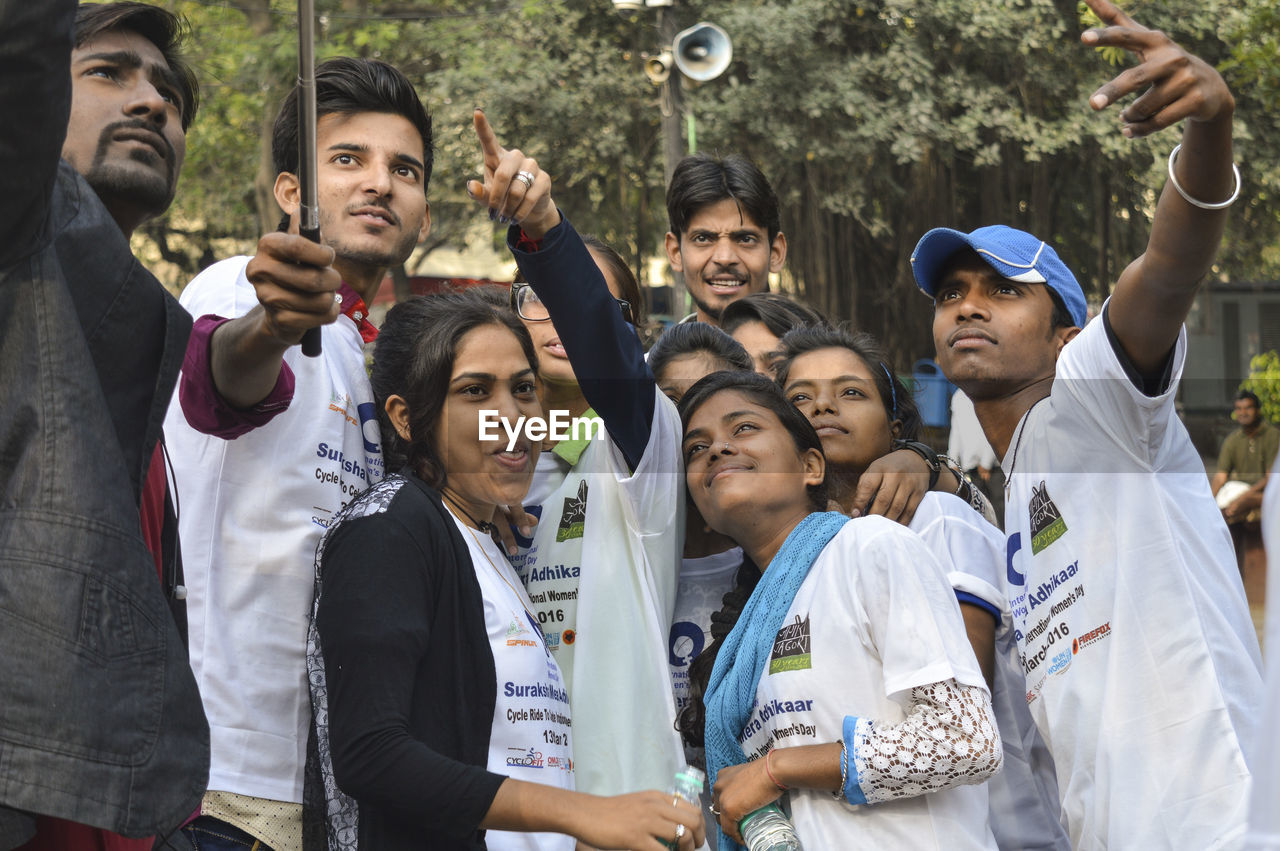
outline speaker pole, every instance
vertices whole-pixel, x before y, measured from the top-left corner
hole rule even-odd
[[[682,135],[683,101],[681,74],[673,70],[663,84],[661,95],[662,110],[661,115],[665,185],[669,186],[676,166],[683,157],[685,152]],[[665,46],[671,46],[677,31],[673,7],[657,7],[659,43]],[[687,290],[682,275],[676,273],[673,277],[672,307],[676,320],[683,318],[688,302]]]
[[[665,180],[669,184],[675,167],[684,155],[684,142],[682,136],[683,112],[683,98],[680,73],[671,73],[664,85],[662,119],[664,166]],[[677,31],[673,11],[670,7],[658,7],[657,12],[660,44],[671,45]]]

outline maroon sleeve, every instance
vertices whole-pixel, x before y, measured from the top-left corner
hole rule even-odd
[[[235,409],[218,393],[213,380],[210,361],[210,346],[214,330],[230,319],[206,314],[195,320],[185,354],[179,390],[181,408],[190,426],[201,433],[224,439],[231,440],[267,424],[277,415],[287,409],[293,397],[295,382],[294,374],[288,364],[282,362],[280,376],[269,395],[250,409]]]

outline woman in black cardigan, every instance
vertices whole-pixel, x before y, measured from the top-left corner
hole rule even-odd
[[[401,463],[404,469],[357,497],[335,518],[318,551],[316,603],[308,650],[315,725],[317,778],[322,784],[329,849],[571,849],[575,837],[593,847],[662,849],[666,841],[688,851],[703,841],[700,815],[691,805],[655,791],[605,798],[572,791],[571,721],[559,671],[529,610],[529,598],[491,535],[498,506],[521,502],[532,475],[539,445],[521,435],[511,442],[500,426],[493,441],[482,438],[482,422],[541,415],[533,346],[519,319],[480,294],[458,293],[408,301],[391,310],[378,339],[372,378],[389,465]]]

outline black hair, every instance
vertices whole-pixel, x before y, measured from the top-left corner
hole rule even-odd
[[[822,453],[821,441],[809,420],[788,402],[775,382],[752,371],[731,372],[724,371],[711,374],[699,380],[688,390],[678,406],[683,426],[686,431],[693,414],[714,396],[722,392],[738,392],[754,403],[774,413],[792,438],[798,454],[813,448]],[[723,639],[732,629],[760,578],[761,569],[745,556],[738,573],[736,587],[724,596],[721,611],[712,615],[712,632],[714,640],[689,666],[690,700],[677,716],[676,727],[689,747],[702,747],[704,743],[705,709],[704,696]],[[828,504],[828,489],[825,479],[821,484],[806,486],[811,511],[826,511]]]
[[[771,244],[781,231],[778,200],[766,177],[755,164],[743,156],[734,154],[723,158],[702,152],[686,156],[677,164],[668,187],[666,199],[670,231],[681,241],[692,218],[702,209],[723,200],[732,199],[759,225],[766,229]]]
[[[1053,288],[1046,285],[1046,289],[1051,299],[1053,307],[1050,318],[1050,327],[1051,333],[1063,328],[1077,327],[1077,323],[1068,310],[1063,299]]]
[[[538,363],[533,343],[522,322],[509,310],[494,303],[481,294],[466,290],[412,298],[393,307],[387,315],[375,344],[371,381],[383,442],[383,453],[387,471],[407,468],[437,490],[447,483],[446,465],[432,442],[444,406],[458,347],[463,337],[472,330],[489,325],[505,327],[515,335],[536,376]],[[387,399],[394,395],[402,397],[408,406],[410,441],[399,436],[385,409]]]
[[[433,165],[433,142],[431,118],[408,79],[397,68],[378,60],[336,56],[317,66],[315,75],[317,118],[330,114],[383,113],[402,116],[418,130],[423,142],[424,188],[429,182]],[[298,169],[298,89],[296,85],[288,94],[277,115],[272,132],[272,157],[276,172],[296,174]]]
[[[683,429],[687,430],[691,418],[710,398],[722,392],[738,392],[754,403],[773,413],[790,435],[799,454],[813,448],[822,454],[821,441],[809,420],[788,402],[778,385],[772,380],[751,371],[720,371],[709,374],[693,384],[685,394],[678,406]],[[811,509],[815,511],[825,511],[828,505],[828,488],[825,479],[822,483],[806,486]]]
[[[658,339],[648,353],[647,362],[652,373],[659,378],[664,369],[673,361],[681,357],[703,353],[718,363],[719,370],[752,372],[753,368],[752,360],[744,347],[721,329],[703,322],[686,322],[672,325]]]
[[[760,292],[747,295],[732,302],[724,308],[720,320],[721,329],[730,334],[743,325],[752,322],[760,322],[776,337],[780,338],[793,329],[824,323],[824,319],[815,311],[803,304],[783,294],[771,292]]]
[[[1256,408],[1261,408],[1261,403],[1259,397],[1251,391],[1246,389],[1241,389],[1236,393],[1235,398],[1236,401],[1245,400],[1250,400]]]
[[[645,316],[644,300],[640,285],[633,271],[622,256],[615,248],[594,235],[584,233],[581,238],[586,247],[594,254],[598,256],[612,272],[622,291],[622,298],[631,305],[631,322],[637,327],[643,324]]]
[[[180,111],[182,127],[185,132],[197,113],[200,97],[199,83],[193,70],[186,62],[182,54],[182,48],[190,33],[189,24],[185,19],[157,6],[131,0],[111,3],[82,3],[77,8],[74,26],[74,46],[80,49],[107,31],[124,30],[135,33],[151,42],[159,51],[176,78],[181,98]]]
[[[898,437],[905,440],[918,440],[923,424],[914,395],[897,375],[879,343],[872,335],[864,332],[853,333],[844,328],[828,326],[815,326],[793,330],[784,335],[780,341],[782,356],[775,366],[778,387],[785,387],[795,358],[802,354],[828,348],[843,348],[858,356],[872,374],[889,422],[900,421]]]
[[[615,275],[623,294],[623,300],[627,301],[631,309],[631,325],[638,327],[643,323],[645,315],[643,294],[639,283],[635,275],[619,252],[607,243],[592,234],[581,234],[580,238],[588,250],[598,255]],[[513,278],[513,284],[529,283],[518,267]]]

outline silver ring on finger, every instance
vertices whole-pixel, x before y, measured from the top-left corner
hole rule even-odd
[[[684,837],[686,833],[686,826],[682,823],[678,823],[676,828],[675,835],[675,839],[678,841]]]
[[[522,170],[515,175],[515,179],[521,181],[527,190],[531,188],[535,181],[535,175],[531,172]]]
[[[710,812],[714,815],[718,817],[722,814],[720,810],[714,803],[709,806]]]

